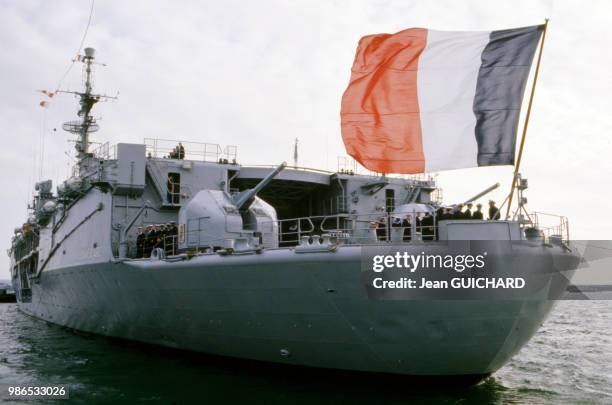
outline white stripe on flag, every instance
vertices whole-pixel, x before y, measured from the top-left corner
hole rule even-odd
[[[474,99],[482,52],[489,41],[490,32],[457,32],[428,30],[427,44],[419,59],[417,77],[417,84],[425,167],[426,172],[477,166],[477,158],[478,148],[475,137],[475,128],[476,120],[473,110]]]

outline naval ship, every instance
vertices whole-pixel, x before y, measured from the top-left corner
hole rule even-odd
[[[507,242],[515,252],[527,251],[537,259],[526,262],[501,261],[499,272],[512,275],[515,270],[538,273],[553,263],[570,272],[577,267],[577,256],[569,241],[567,222],[563,217],[555,228],[542,228],[532,215],[493,220],[465,220],[438,216],[443,201],[433,176],[395,176],[358,172],[351,166],[332,172],[287,165],[269,166],[242,165],[237,161],[237,147],[146,138],[143,143],[103,144],[94,149],[89,136],[99,128],[91,108],[106,97],[92,92],[92,67],[95,62],[95,49],[86,48],[80,60],[84,65],[84,90],[75,93],[80,101],[79,120],[64,123],[63,128],[76,136],[77,161],[72,176],[53,189],[51,180],[37,182],[26,222],[16,228],[9,251],[11,276],[20,310],[33,317],[74,330],[190,351],[291,365],[436,378],[447,377],[478,381],[499,369],[533,336],[555,303],[550,299],[471,300],[467,299],[375,299],[362,282],[364,250],[375,247],[399,246],[411,253],[445,251],[453,241],[490,240]],[[431,218],[429,232],[415,221],[396,223],[399,216],[418,212]],[[168,224],[170,231],[160,232],[154,244],[140,236],[161,224]],[[526,181],[519,181],[519,189],[527,187]],[[483,197],[481,193],[467,202]]]

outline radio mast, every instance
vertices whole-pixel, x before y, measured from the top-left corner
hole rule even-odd
[[[91,114],[91,110],[96,103],[101,100],[116,99],[117,97],[102,95],[93,93],[93,70],[95,63],[95,48],[88,47],[84,49],[85,55],[77,55],[77,61],[84,63],[83,70],[84,91],[80,92],[59,90],[58,93],[66,93],[73,94],[79,97],[80,108],[77,115],[82,119],[66,122],[61,127],[66,131],[78,135],[75,145],[78,160],[80,161],[87,157],[89,153],[89,134],[98,131],[99,127],[95,119]]]

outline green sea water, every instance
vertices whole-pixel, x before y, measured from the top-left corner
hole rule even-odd
[[[29,385],[68,384],[70,399],[46,403],[181,404],[195,403],[290,404],[355,404],[360,403],[383,404],[424,403],[447,404],[551,404],[612,404],[612,301],[562,301],[527,346],[503,368],[482,383],[469,388],[451,388],[443,380],[428,386],[414,386],[404,377],[378,376],[271,365],[163,349],[141,344],[77,333],[27,316],[18,311],[16,304],[0,304],[0,384]],[[0,401],[8,402],[4,393]]]

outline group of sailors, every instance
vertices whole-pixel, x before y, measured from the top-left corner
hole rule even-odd
[[[173,221],[164,224],[160,224],[148,225],[144,228],[139,226],[136,240],[137,258],[149,257],[153,249],[158,248],[164,249],[168,253],[175,254],[177,250],[177,237],[178,229],[175,222]]]
[[[184,147],[180,141],[170,153],[169,152],[168,158],[173,159],[179,159],[181,160],[185,158],[185,151]]]
[[[454,206],[444,207],[439,207],[435,213],[428,212],[416,214],[416,232],[419,232],[423,240],[435,240],[437,237],[437,222],[444,220],[484,220],[483,206],[479,203],[475,205],[475,210],[473,210],[474,204],[468,203]],[[412,230],[411,232],[413,216],[409,214],[402,218],[395,216],[390,224],[394,228],[400,227],[404,229],[402,238],[404,241],[411,240]],[[489,200],[488,220],[500,220],[500,211],[496,206],[494,200]],[[380,223],[374,223],[378,238],[382,240],[387,238],[384,220]]]
[[[420,233],[423,240],[434,240],[436,233],[436,222],[432,213],[427,212],[421,215],[415,215],[416,219],[416,231]],[[409,214],[403,218],[399,217],[394,217],[391,226],[395,228],[399,227],[403,228],[403,235],[402,239],[405,241],[411,240],[411,235],[412,221],[413,217]],[[379,239],[386,239],[386,236],[384,226],[377,226],[377,232]]]
[[[484,214],[482,210],[482,204],[478,203],[474,212],[472,209],[474,205],[471,202],[466,204],[459,204],[453,207],[440,207],[437,211],[437,221],[455,219],[453,220],[465,219],[484,220]],[[489,200],[488,220],[496,220],[500,219],[500,213],[493,200]]]

